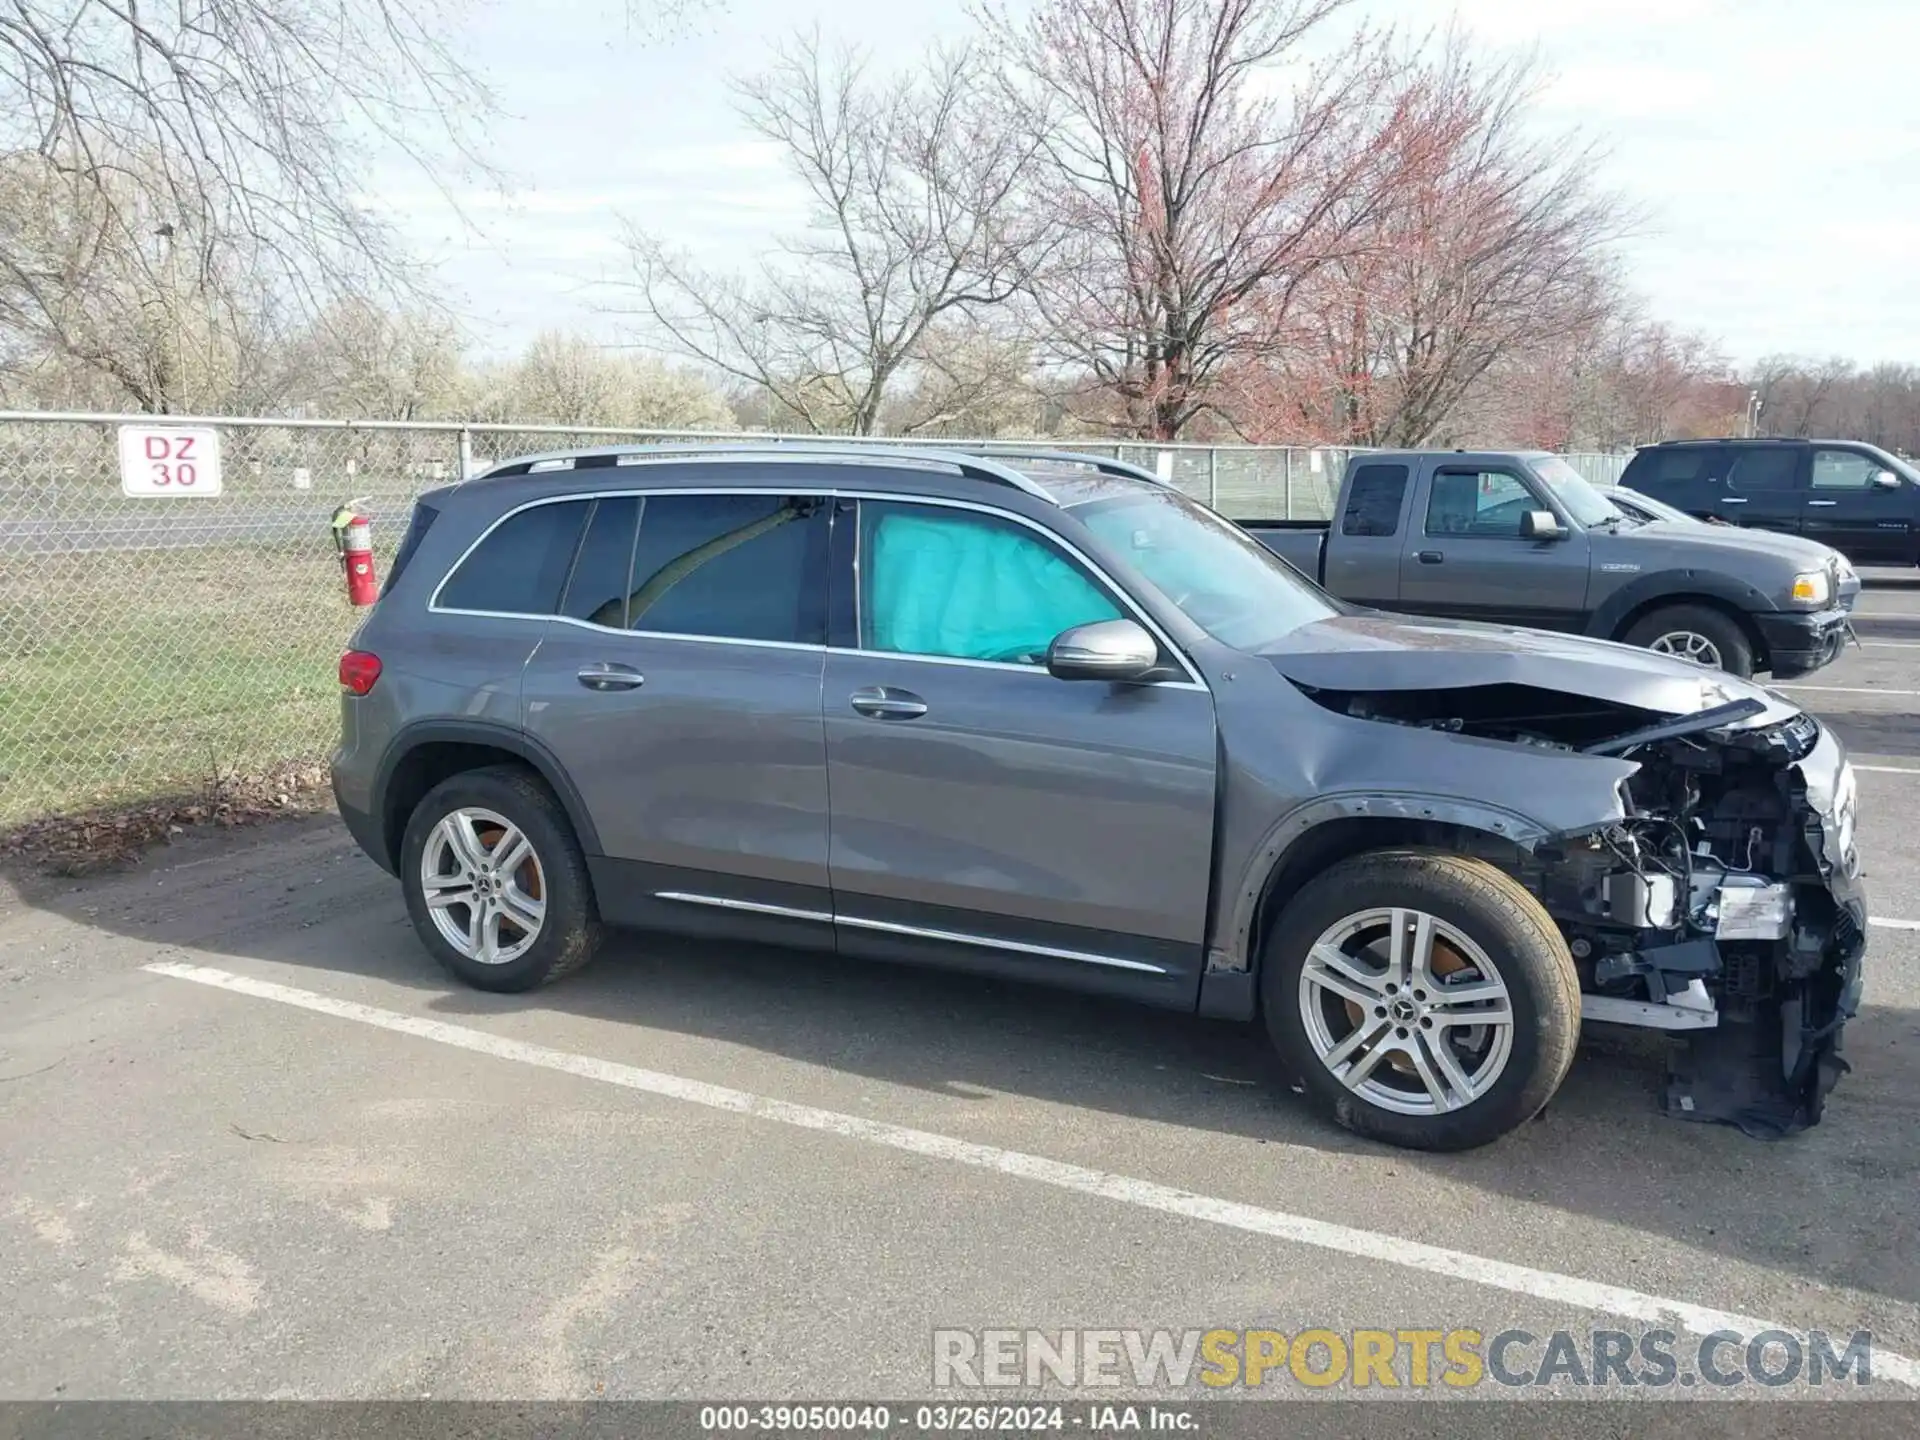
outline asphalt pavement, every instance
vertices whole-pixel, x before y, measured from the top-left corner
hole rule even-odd
[[[1920,1399],[1920,724],[1920,577],[1874,576],[1860,609],[1862,648],[1787,691],[1844,735],[1862,768],[1862,838],[1874,913],[1865,1008],[1846,1034],[1852,1066],[1818,1128],[1776,1144],[1659,1115],[1660,1042],[1639,1032],[1591,1030],[1564,1090],[1540,1119],[1498,1145],[1462,1156],[1419,1156],[1360,1141],[1322,1121],[1273,1076],[1253,1031],[1011,985],[770,950],[621,938],[586,972],[529,997],[489,997],[447,983],[414,940],[395,883],[360,856],[331,817],[181,842],[123,875],[23,885],[0,908],[0,1398],[1005,1398],[936,1384],[937,1331],[1033,1330],[1523,1331],[1507,1370],[1531,1376],[1552,1332],[1675,1330],[1684,1373],[1710,1330],[1873,1333],[1873,1383],[1827,1383],[1825,1397]],[[1788,1384],[1638,1386],[1638,1397],[1808,1395],[1805,1374]],[[1285,1370],[1257,1395],[1327,1394]],[[1458,1393],[1509,1398],[1538,1390],[1488,1381]],[[1199,1394],[1124,1381],[1112,1394]],[[1545,1389],[1589,1394],[1562,1370]]]

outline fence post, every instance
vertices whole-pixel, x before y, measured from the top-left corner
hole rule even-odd
[[[1218,510],[1218,464],[1219,454],[1218,447],[1208,447],[1208,507]]]
[[[472,436],[470,429],[463,426],[458,433],[458,457],[459,481],[463,483],[471,477],[473,468]]]
[[[1284,500],[1284,518],[1291,521],[1294,517],[1293,450],[1291,446],[1283,450]]]

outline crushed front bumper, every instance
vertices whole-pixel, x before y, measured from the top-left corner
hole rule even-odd
[[[1774,997],[1751,1024],[1727,1024],[1689,1036],[1670,1074],[1665,1099],[1667,1111],[1676,1117],[1733,1123],[1750,1134],[1776,1139],[1818,1123],[1828,1094],[1849,1067],[1841,1054],[1841,1032],[1860,1007],[1867,931],[1867,902],[1855,840],[1856,786],[1841,743],[1822,726],[1812,751],[1791,765],[1804,806],[1804,841],[1815,872],[1796,878],[1809,926],[1808,944],[1784,942]]]
[[[1787,679],[1820,669],[1838,657],[1850,634],[1850,610],[1845,606],[1838,605],[1818,612],[1764,612],[1752,617],[1765,643],[1769,667],[1775,679]]]

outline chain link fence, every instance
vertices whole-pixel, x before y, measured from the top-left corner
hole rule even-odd
[[[777,437],[516,427],[0,413],[0,828],[37,816],[216,787],[327,753],[337,728],[336,658],[355,625],[327,524],[336,505],[358,499],[373,518],[377,560],[384,576],[415,495],[517,455],[623,441],[771,440]],[[1035,444],[1111,455],[1160,472],[1184,491],[1237,518],[1326,518],[1349,451],[1041,440]],[[220,434],[222,489],[218,496],[131,498],[122,494],[117,450],[121,424],[213,426]],[[1570,457],[1590,478],[1611,484],[1624,457]],[[995,443],[933,442],[991,452]]]

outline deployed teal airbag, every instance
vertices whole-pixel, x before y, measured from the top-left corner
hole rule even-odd
[[[1120,617],[1115,603],[1053,547],[1019,527],[983,517],[977,520],[951,512],[932,516],[883,509],[872,524],[868,548],[868,649],[984,660],[1041,662],[1053,637],[1072,626]]]

